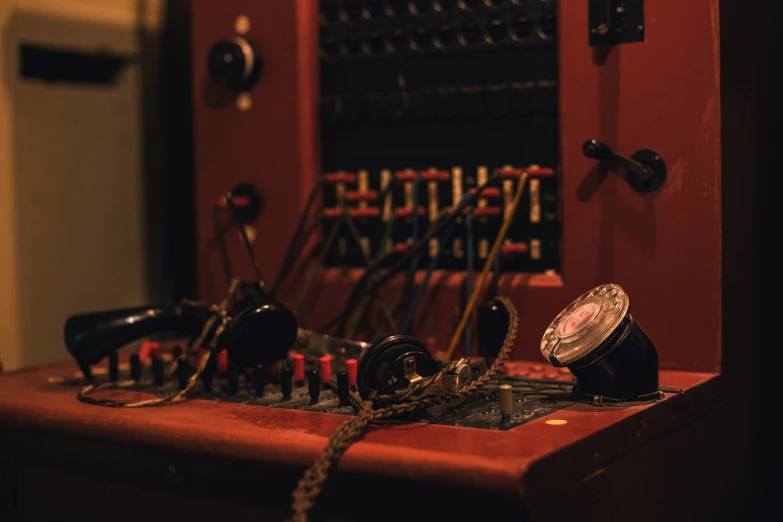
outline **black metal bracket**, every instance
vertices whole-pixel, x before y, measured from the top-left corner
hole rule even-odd
[[[644,21],[644,0],[589,0],[589,46],[609,46],[626,43],[643,42],[645,30]]]
[[[627,180],[633,189],[642,193],[649,193],[658,190],[663,184],[666,178],[667,168],[665,162],[658,152],[648,149],[644,149],[637,151],[629,157],[617,154],[607,145],[596,140],[588,140],[583,145],[583,153],[586,157],[602,161],[612,161],[625,167]]]

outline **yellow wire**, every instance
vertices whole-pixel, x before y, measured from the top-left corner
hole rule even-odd
[[[444,360],[450,361],[466,326],[472,315],[487,276],[492,266],[508,230],[515,217],[516,211],[521,198],[528,175],[525,170],[519,178],[517,190],[513,200],[508,214],[505,218],[475,287],[470,297],[469,301],[451,341],[450,345],[444,356]]]

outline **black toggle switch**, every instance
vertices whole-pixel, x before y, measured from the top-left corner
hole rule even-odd
[[[293,386],[293,370],[289,367],[285,367],[280,369],[279,375],[281,391],[283,396],[283,400],[290,400]]]
[[[139,355],[134,353],[130,355],[129,364],[130,362],[130,373],[131,379],[135,381],[139,381],[141,377],[141,365]]]
[[[317,370],[312,370],[307,373],[308,387],[309,394],[311,398],[311,404],[317,404],[320,393],[321,387],[320,376],[320,372]]]
[[[346,371],[342,371],[337,373],[337,391],[340,402],[343,406],[349,405],[349,386],[348,375]]]
[[[612,161],[623,166],[627,174],[627,181],[634,190],[643,193],[655,192],[662,186],[666,178],[667,168],[663,158],[655,151],[648,149],[643,149],[632,154],[630,158],[616,153],[606,144],[596,140],[588,140],[583,145],[583,156],[601,161]]]
[[[157,386],[162,386],[164,382],[164,362],[161,356],[157,355],[152,355],[152,367],[154,384]]]
[[[239,378],[239,370],[237,365],[229,361],[227,369],[227,395],[234,395],[238,392]]]
[[[176,376],[178,381],[179,389],[181,390],[186,388],[188,383],[189,377],[189,370],[187,358],[182,356],[177,359]]]
[[[254,370],[253,375],[253,380],[255,392],[256,397],[264,397],[264,389],[267,383],[268,379],[268,375],[266,369],[263,365],[257,365]]]
[[[509,315],[504,305],[495,299],[479,307],[477,311],[477,332],[479,353],[483,356],[489,358],[497,357],[504,343],[509,323]]]
[[[109,380],[112,382],[117,382],[119,377],[119,357],[117,351],[111,351],[109,354]]]

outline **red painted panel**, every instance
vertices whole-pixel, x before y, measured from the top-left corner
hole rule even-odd
[[[212,207],[218,196],[240,181],[252,181],[262,190],[266,208],[256,225],[257,234],[255,243],[262,273],[267,281],[274,277],[289,239],[294,233],[297,218],[312,183],[317,178],[316,91],[318,73],[317,42],[317,10],[315,1],[258,2],[241,0],[226,2],[198,2],[193,5],[193,66],[195,97],[195,127],[198,264],[201,298],[218,301],[225,291],[225,281],[214,237]],[[264,68],[261,80],[249,90],[253,106],[245,113],[238,109],[233,97],[217,91],[207,75],[206,58],[210,47],[219,40],[234,37],[234,21],[239,14],[250,18],[250,31],[244,36],[259,48],[264,58]],[[241,245],[238,231],[234,229],[226,237],[235,271],[247,279],[253,275]]]
[[[646,42],[617,47],[604,54],[586,46],[586,7],[560,5],[561,67],[560,68],[564,230],[564,301],[595,284],[610,281],[622,285],[632,298],[633,312],[657,345],[662,367],[714,371],[719,369],[721,318],[720,205],[720,128],[718,0],[646,2]],[[593,192],[586,189],[594,162],[580,155],[581,142],[589,138],[601,140],[628,156],[638,149],[651,148],[661,154],[668,164],[668,179],[658,194],[637,195],[625,182],[610,174]]]
[[[550,321],[570,300],[599,283],[614,282],[623,286],[632,298],[634,315],[657,345],[662,368],[715,372],[720,366],[721,302],[719,39],[717,0],[661,0],[645,3],[646,42],[601,50],[587,45],[587,8],[584,2],[560,2],[559,14],[563,248],[563,278],[507,276],[500,288],[515,301],[521,316],[520,335],[514,354],[516,358],[537,359],[540,336]],[[259,222],[256,246],[264,274],[271,279],[278,267],[311,183],[317,178],[317,22],[315,1],[255,2],[238,0],[216,4],[203,2],[194,5],[194,79],[196,91],[196,128],[199,262],[202,298],[216,299],[224,287],[216,250],[210,247],[213,234],[210,212],[215,197],[238,180],[255,181],[266,194],[267,207]],[[250,38],[258,43],[267,59],[263,78],[251,91],[253,107],[243,114],[232,103],[220,108],[209,102],[204,59],[211,43],[232,35],[233,19],[239,14],[251,16]],[[600,139],[626,156],[646,147],[658,151],[668,164],[668,178],[662,189],[653,195],[636,194],[617,174],[609,173],[601,180],[594,161],[581,156],[581,143],[588,139]],[[313,326],[335,313],[355,277],[333,269],[325,277],[311,314]],[[433,310],[439,345],[447,345],[455,306],[460,303],[460,277],[451,277],[439,294]],[[229,236],[236,265],[245,263],[236,233]],[[250,278],[249,265],[241,273]]]

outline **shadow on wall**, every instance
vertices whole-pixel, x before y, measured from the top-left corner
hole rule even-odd
[[[117,6],[115,16],[80,16],[79,11],[95,8],[84,5],[65,16],[18,9],[5,27],[3,54],[13,104],[12,141],[16,244],[20,346],[4,356],[7,369],[67,359],[61,333],[66,317],[74,312],[136,305],[171,299],[164,262],[168,230],[166,220],[163,130],[159,124],[160,39],[158,23],[162,2],[137,2],[137,12],[124,12]]]

